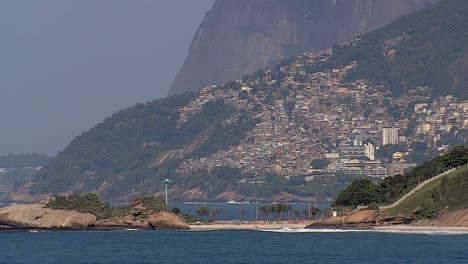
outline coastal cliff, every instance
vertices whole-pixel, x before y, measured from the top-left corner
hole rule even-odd
[[[169,91],[170,95],[178,94],[186,91],[195,90],[213,83],[222,83],[228,80],[239,79],[244,75],[273,65],[290,56],[299,54],[305,51],[315,51],[329,48],[336,44],[342,43],[350,40],[354,37],[377,29],[398,18],[423,8],[433,0],[317,0],[313,1],[297,0],[288,1],[276,0],[217,0],[210,11],[208,11],[193,38],[186,61],[177,75]]]

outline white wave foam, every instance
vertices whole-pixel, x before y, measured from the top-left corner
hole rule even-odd
[[[368,232],[381,233],[385,233],[406,234],[413,234],[436,235],[468,235],[468,231],[446,230],[362,230],[340,229],[265,229],[263,230],[256,230],[259,231],[264,232],[287,233],[358,233]]]

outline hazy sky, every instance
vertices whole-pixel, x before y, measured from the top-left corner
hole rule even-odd
[[[0,0],[0,155],[7,153],[37,152],[53,154],[62,149],[76,136],[87,130],[114,112],[132,105],[165,96],[173,78],[185,59],[190,42],[205,13],[215,0],[35,0]]]

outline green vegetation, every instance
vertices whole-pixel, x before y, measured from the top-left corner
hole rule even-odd
[[[119,207],[113,207],[108,203],[103,203],[96,194],[90,194],[82,195],[70,195],[66,196],[58,195],[53,198],[46,206],[52,209],[63,210],[71,210],[81,212],[94,214],[97,219],[107,219],[119,216],[123,216],[129,210],[129,206]]]
[[[311,166],[315,169],[323,169],[327,167],[330,163],[330,161],[328,160],[318,159],[311,161]]]
[[[356,45],[344,45],[334,47],[334,55],[330,60],[315,68],[309,69],[312,71],[346,65],[351,61],[358,61],[358,68],[351,72],[345,77],[349,80],[362,79],[369,79],[377,83],[386,84],[390,86],[395,95],[400,94],[420,86],[428,86],[434,88],[436,95],[451,94],[467,98],[468,94],[466,83],[458,81],[466,75],[466,67],[455,63],[468,52],[468,3],[464,0],[442,0],[427,8],[412,15],[401,18],[380,29],[365,35]],[[461,71],[459,76],[454,72]]]
[[[464,208],[468,208],[468,166],[465,166],[460,169],[445,176],[431,182],[409,197],[397,206],[386,211],[387,214],[394,215],[401,215],[410,216],[414,214],[420,218],[427,218],[431,219],[435,218],[440,210],[446,208],[450,210],[455,210]]]
[[[380,184],[383,188],[388,201],[392,202],[397,200],[405,194],[417,186],[418,183],[433,177],[452,168],[468,163],[468,146],[459,145],[453,147],[447,154],[435,158],[430,161],[415,168],[404,176],[398,175],[394,177],[388,177]]]
[[[386,197],[385,197],[383,188],[379,185],[372,182],[368,180],[357,180],[353,182],[341,192],[339,194],[334,202],[333,206],[351,206],[355,207],[361,205],[367,205],[373,203],[379,203],[381,204],[386,202]]]
[[[133,204],[142,202],[141,203],[146,209],[151,210],[156,213],[158,212],[167,211],[167,209],[165,201],[162,197],[158,197],[146,196],[144,197],[140,197],[136,198]]]
[[[74,194],[65,196],[61,195],[56,195],[45,205],[51,209],[64,210],[71,210],[81,212],[94,214],[97,219],[109,219],[123,216],[129,212],[132,206],[111,206],[108,202],[104,204],[96,194],[90,193],[85,195],[78,195]],[[140,203],[147,209],[157,212],[166,211],[166,208],[164,200],[160,198],[150,197],[143,197],[135,199],[134,203]]]
[[[182,213],[182,216],[187,223],[191,224],[195,223],[200,222],[200,219],[197,218],[189,214],[184,213],[183,215]]]
[[[336,206],[349,206],[368,205],[372,203],[383,204],[394,202],[417,186],[419,182],[422,182],[448,170],[468,163],[468,146],[459,145],[453,147],[447,154],[437,157],[430,161],[417,167],[404,176],[400,175],[385,178],[383,182],[378,185],[368,181],[359,180],[354,182],[339,194],[334,204]],[[455,187],[456,183],[444,184],[444,188],[437,189],[435,194],[428,192],[423,198],[425,201],[434,195],[434,202],[441,204],[448,204],[438,202],[449,200],[451,205],[461,205],[465,202],[468,202],[468,197],[461,195],[463,191],[468,194],[466,186],[460,179],[459,186]],[[437,180],[427,185],[433,187],[438,183]],[[420,205],[420,200],[412,203]],[[431,208],[430,204],[427,204],[427,208]]]
[[[171,178],[183,186],[204,186],[204,181],[194,177],[184,178],[177,177],[175,170],[184,160],[208,156],[228,147],[239,143],[245,137],[245,132],[254,128],[258,121],[252,118],[249,112],[241,112],[239,117],[230,122],[222,122],[233,116],[236,112],[233,107],[226,104],[221,100],[205,103],[199,112],[192,115],[186,122],[179,126],[177,122],[179,118],[178,108],[187,104],[195,97],[196,93],[189,93],[138,105],[117,113],[89,131],[74,139],[71,144],[46,166],[36,177],[44,180],[37,184],[31,191],[36,192],[58,193],[68,190],[73,186],[80,185],[82,189],[74,190],[82,193],[96,192],[101,186],[113,182],[102,194],[104,198],[126,193],[133,189],[137,190],[142,193],[153,193],[161,189],[160,180],[166,178]],[[198,140],[203,142],[200,147],[188,153],[182,158],[178,157],[167,161],[156,169],[148,165],[166,151],[182,148]],[[207,177],[215,180],[217,171],[202,176],[201,179]],[[204,136],[209,136],[206,140],[201,141]],[[220,185],[227,185],[221,179]],[[229,184],[235,183],[234,179]]]

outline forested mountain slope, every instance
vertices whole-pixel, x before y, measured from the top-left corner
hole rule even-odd
[[[434,89],[436,95],[450,94],[464,98],[468,98],[468,30],[468,2],[464,0],[443,0],[423,10],[397,20],[382,28],[362,37],[352,45],[336,46],[334,50],[334,57],[322,64],[324,68],[347,64],[348,60],[356,60],[359,65],[355,70],[349,73],[346,79],[351,80],[366,78],[378,83],[384,83],[389,85],[395,94],[401,94],[420,86],[428,86]]]

